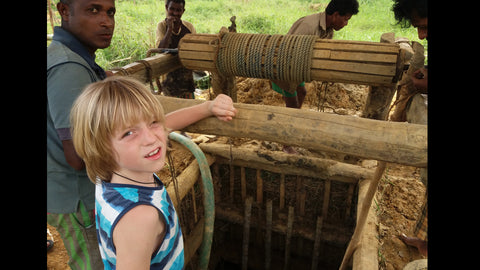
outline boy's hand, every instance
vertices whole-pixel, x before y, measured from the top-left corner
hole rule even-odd
[[[234,108],[232,99],[228,96],[223,94],[219,94],[214,100],[210,102],[209,107],[208,107],[210,112],[220,120],[225,121],[231,121],[236,114],[238,110]]]

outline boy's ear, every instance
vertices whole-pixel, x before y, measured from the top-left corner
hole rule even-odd
[[[58,3],[57,4],[57,9],[59,13],[62,18],[63,21],[68,21],[69,15],[70,13],[69,6],[61,2],[60,2]]]

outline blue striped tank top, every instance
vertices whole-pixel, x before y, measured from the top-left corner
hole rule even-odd
[[[96,229],[99,248],[105,269],[116,269],[116,252],[113,242],[113,231],[117,223],[123,215],[137,205],[150,205],[155,207],[163,216],[167,224],[166,225],[167,230],[162,244],[152,257],[150,265],[150,269],[182,269],[184,265],[184,254],[183,237],[177,215],[166,189],[157,176],[154,174],[155,181],[159,184],[157,187],[144,187],[135,185],[121,184],[115,184],[102,181],[96,185],[95,198],[96,196],[95,207]]]

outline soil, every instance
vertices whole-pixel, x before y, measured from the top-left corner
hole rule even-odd
[[[381,180],[375,198],[374,204],[376,208],[379,248],[378,252],[379,258],[379,269],[401,269],[411,261],[423,258],[416,249],[405,245],[397,236],[402,233],[411,236],[411,232],[422,204],[425,193],[425,187],[420,181],[420,169],[412,167],[389,163]],[[319,82],[306,83],[307,94],[302,109],[362,117],[361,116],[369,89],[368,86],[338,83],[330,84],[323,84]],[[282,96],[270,89],[269,80],[237,77],[237,102],[264,105],[284,106]],[[46,224],[51,236],[47,235],[47,239],[53,239],[55,243],[53,248],[47,252],[47,269],[69,269],[67,264],[68,256],[60,236],[54,228]],[[193,156],[185,149],[172,142],[172,157],[174,161],[174,168],[177,175],[193,160]],[[171,177],[169,167],[165,166],[158,174],[167,187],[171,183]],[[275,143],[263,144],[275,151],[282,148]],[[300,154],[307,155],[317,154],[304,149],[297,149]],[[235,140],[235,143],[252,144],[252,141],[246,140]],[[199,134],[190,134],[195,138]]]

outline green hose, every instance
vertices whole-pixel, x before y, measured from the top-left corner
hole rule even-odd
[[[198,162],[201,174],[204,194],[203,198],[204,202],[204,218],[205,220],[202,243],[200,249],[199,269],[206,270],[208,269],[210,255],[212,242],[215,216],[215,206],[212,177],[207,159],[202,151],[194,142],[182,135],[174,132],[169,133],[169,139],[173,140],[183,145],[190,150]]]

